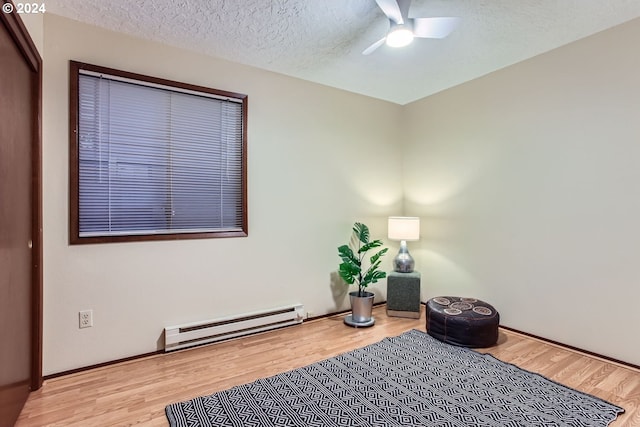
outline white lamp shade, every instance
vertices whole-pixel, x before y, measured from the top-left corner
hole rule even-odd
[[[414,241],[419,239],[420,233],[420,217],[388,217],[388,238],[392,240],[397,240]]]

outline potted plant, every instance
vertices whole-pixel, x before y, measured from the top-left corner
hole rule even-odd
[[[339,267],[339,275],[348,285],[357,284],[358,290],[349,293],[352,310],[352,314],[345,318],[345,323],[351,326],[371,326],[375,323],[371,314],[373,305],[374,293],[366,291],[368,285],[386,277],[386,272],[379,270],[381,259],[389,248],[385,248],[378,251],[368,259],[368,267],[362,266],[369,251],[382,245],[381,240],[370,240],[369,228],[364,224],[356,222],[353,227],[353,233],[349,244],[338,247],[338,254],[342,261]]]

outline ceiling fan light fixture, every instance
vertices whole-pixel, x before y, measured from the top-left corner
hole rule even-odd
[[[391,47],[403,47],[409,45],[413,41],[414,35],[411,29],[404,25],[397,25],[388,32],[386,39],[386,44]]]

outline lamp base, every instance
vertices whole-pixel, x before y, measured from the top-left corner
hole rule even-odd
[[[399,251],[393,261],[394,271],[402,273],[409,273],[413,272],[415,264],[414,260],[411,256],[407,248],[406,241],[402,241]]]

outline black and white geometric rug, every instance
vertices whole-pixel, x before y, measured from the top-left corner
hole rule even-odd
[[[413,330],[396,337],[386,338],[377,343],[304,367],[206,396],[166,406],[166,414],[171,427],[198,427],[299,426],[303,427],[388,426],[484,426],[490,427],[559,426],[585,427],[608,426],[624,409],[592,396],[569,388],[538,375],[472,350],[443,343],[418,330]]]

